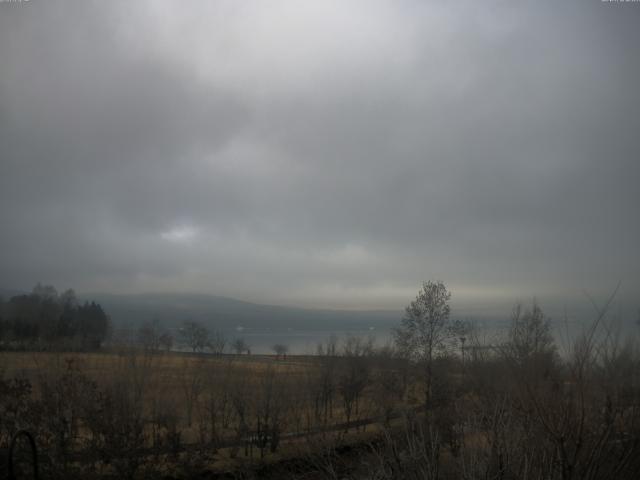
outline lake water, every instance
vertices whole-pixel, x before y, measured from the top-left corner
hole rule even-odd
[[[338,351],[342,351],[345,339],[351,336],[359,337],[364,339],[373,338],[376,346],[381,347],[393,341],[391,326],[387,327],[336,330],[298,329],[259,329],[241,328],[223,331],[227,341],[226,352],[232,352],[231,345],[233,341],[240,338],[244,340],[249,347],[252,354],[273,354],[273,345],[280,344],[287,346],[288,353],[296,355],[311,355],[316,354],[319,342],[325,344],[334,335],[338,340]],[[560,354],[564,356],[570,352],[573,341],[587,330],[592,323],[574,320],[570,321],[551,321],[552,331]],[[506,340],[510,324],[509,320],[491,320],[474,320],[476,334],[480,343],[487,345],[496,345]],[[640,328],[635,322],[622,322],[618,324],[608,322],[599,328],[596,337],[601,339],[610,330],[622,343],[631,338],[640,338]],[[183,347],[177,346],[176,350],[188,350]],[[174,331],[176,338],[178,338],[178,333]]]

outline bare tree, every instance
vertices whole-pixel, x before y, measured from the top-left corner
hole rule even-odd
[[[180,333],[184,343],[191,348],[194,353],[203,351],[209,343],[209,331],[201,323],[194,321],[184,321]]]
[[[238,443],[244,440],[245,444],[245,456],[249,456],[249,444],[247,440],[250,435],[251,429],[250,427],[251,407],[249,400],[251,398],[249,380],[248,375],[236,375],[231,386],[231,402],[233,409],[233,429],[235,433],[236,446],[232,448],[230,454],[231,458],[236,458],[238,447]]]
[[[288,346],[283,344],[276,344],[272,346],[272,349],[276,355],[276,358],[279,359],[281,358],[286,359],[286,357],[288,350]]]
[[[255,404],[253,410],[255,417],[255,432],[261,458],[264,456],[265,448],[269,446],[271,452],[275,452],[279,444],[281,432],[285,418],[285,403],[284,384],[282,381],[282,376],[277,374],[273,367],[269,366],[267,370],[261,375],[257,390],[253,396]]]
[[[159,350],[161,345],[160,340],[161,336],[159,319],[153,319],[152,321],[146,322],[140,326],[137,332],[137,343],[146,350],[151,352],[155,352]]]
[[[319,359],[318,384],[318,396],[315,405],[316,420],[322,420],[322,424],[326,425],[329,418],[333,417],[333,400],[337,388],[336,384],[337,354],[338,339],[335,335],[331,335],[324,345],[322,343],[318,344],[317,353]]]
[[[134,478],[136,472],[144,462],[143,449],[149,438],[146,429],[145,404],[148,399],[155,376],[155,355],[139,355],[134,352],[122,355],[112,378],[106,380],[106,385],[103,385],[96,401],[93,405],[94,411],[85,416],[86,427],[91,433],[92,449],[100,454],[101,458],[112,464],[119,478]]]
[[[373,382],[373,399],[381,415],[383,415],[385,427],[389,427],[392,416],[397,407],[400,405],[404,397],[406,388],[403,383],[404,377],[400,370],[388,368],[380,368],[375,371]]]
[[[401,326],[394,330],[394,337],[399,350],[409,358],[417,361],[423,365],[424,371],[425,393],[425,407],[429,412],[432,393],[433,371],[434,357],[445,350],[449,342],[454,342],[457,337],[455,327],[450,320],[450,309],[449,302],[451,295],[443,283],[430,281],[424,283],[415,300],[406,307],[405,315],[401,322]]]
[[[221,355],[224,351],[227,344],[227,339],[223,333],[219,330],[215,330],[211,336],[209,343],[209,347],[214,355]]]
[[[371,356],[374,352],[375,337],[369,335],[366,339],[358,336],[348,335],[344,343],[343,350],[344,357],[352,357]]]
[[[202,356],[200,357],[195,364],[188,358],[184,357],[180,377],[180,386],[183,392],[185,401],[185,407],[187,415],[187,422],[188,426],[192,426],[194,408],[200,396],[203,392],[205,384],[205,378],[204,376],[205,370]]]
[[[511,323],[508,342],[504,347],[511,358],[520,364],[533,360],[549,359],[555,354],[556,349],[551,329],[550,320],[546,317],[534,298],[531,308],[524,310],[521,304],[517,303],[512,312]]]
[[[231,417],[233,413],[232,396],[231,388],[233,379],[237,377],[238,373],[233,364],[233,357],[227,357],[223,363],[215,362],[206,369],[204,381],[205,381],[204,415],[201,421],[205,421],[207,424],[206,428],[209,432],[210,443],[216,446],[219,442],[225,429],[229,428]]]
[[[358,356],[350,356],[345,358],[345,363],[341,374],[338,379],[338,390],[342,398],[345,416],[347,425],[346,429],[348,430],[348,424],[353,418],[358,416],[360,409],[360,401],[363,393],[369,382],[369,370],[368,359]]]
[[[317,346],[316,353],[319,357],[325,356],[330,357],[335,357],[338,352],[338,337],[332,334],[326,341],[325,343],[320,342]]]
[[[234,351],[239,355],[249,350],[249,347],[245,340],[241,338],[238,338],[233,342],[232,346]]]
[[[169,332],[165,332],[160,335],[159,339],[159,343],[162,349],[166,352],[168,352],[172,349],[173,345],[173,337]]]

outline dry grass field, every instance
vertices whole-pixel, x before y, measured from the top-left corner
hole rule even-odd
[[[53,372],[61,372],[73,367],[99,382],[119,372],[124,372],[136,367],[152,370],[153,377],[159,376],[163,381],[163,385],[168,391],[175,387],[185,372],[196,368],[217,370],[227,368],[231,365],[240,371],[251,373],[260,373],[271,369],[287,375],[296,374],[301,375],[314,365],[313,357],[303,356],[296,357],[290,356],[288,360],[280,360],[268,355],[212,355],[171,352],[148,355],[132,350],[121,349],[121,351],[80,353],[70,352],[0,352],[0,371],[6,377],[20,376],[31,379],[36,379],[41,375]]]
[[[375,369],[366,361],[351,362],[339,357],[289,356],[286,360],[270,356],[248,355],[213,355],[178,353],[151,353],[123,349],[118,351],[93,353],[37,352],[0,352],[0,373],[4,381],[11,382],[18,379],[29,384],[17,402],[27,405],[39,405],[34,409],[17,410],[14,424],[24,425],[46,440],[40,444],[50,457],[72,458],[76,455],[122,456],[124,466],[119,470],[111,463],[101,463],[100,474],[128,475],[141,468],[139,464],[164,464],[168,472],[175,465],[185,466],[196,452],[200,468],[222,471],[244,468],[256,461],[272,464],[322,451],[322,445],[361,442],[376,434],[376,425],[390,401],[362,378],[370,379],[382,369]],[[37,414],[47,410],[47,420]],[[60,443],[64,444],[64,452],[59,452]]]
[[[0,352],[0,402],[1,414],[0,448],[8,448],[12,433],[24,428],[36,436],[43,469],[52,478],[201,478],[205,471],[210,478],[324,479],[389,479],[525,478],[533,468],[537,477],[557,480],[638,478],[640,439],[640,349],[633,343],[615,348],[605,344],[586,349],[578,341],[575,356],[563,360],[552,348],[519,355],[517,339],[499,349],[479,349],[463,363],[459,357],[443,355],[434,359],[429,372],[430,392],[427,398],[424,364],[385,352],[354,349],[309,356],[215,355],[124,349],[91,353],[34,352]]]
[[[212,416],[219,415],[222,429],[217,433],[223,437],[234,434],[234,418],[245,410],[248,416],[261,408],[260,401],[267,401],[267,407],[280,415],[286,412],[286,418],[281,418],[283,433],[309,431],[320,424],[318,399],[313,397],[321,376],[328,374],[337,378],[324,378],[332,383],[350,366],[336,357],[329,373],[323,370],[327,365],[314,356],[289,356],[286,360],[267,355],[209,355],[172,352],[148,354],[140,351],[123,349],[119,351],[92,353],[46,352],[0,352],[0,374],[5,378],[22,378],[30,381],[35,395],[40,394],[43,384],[55,384],[62,376],[71,374],[88,378],[99,389],[108,389],[122,383],[142,401],[144,415],[151,416],[171,412],[184,442],[193,443],[203,440],[205,428],[211,428]],[[372,403],[376,392],[363,386],[361,391],[357,392],[358,409],[347,417],[336,385],[329,385],[324,393],[327,411],[320,412],[333,424],[378,414]],[[247,430],[252,431],[251,419],[246,418]],[[373,375],[373,371],[366,371],[367,376]]]

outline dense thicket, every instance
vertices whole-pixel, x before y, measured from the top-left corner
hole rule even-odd
[[[44,286],[38,283],[30,293],[11,297],[7,302],[0,299],[0,336],[2,348],[9,349],[36,347],[46,348],[59,344],[66,348],[81,349],[98,349],[109,332],[110,323],[109,318],[100,305],[94,302],[79,302],[73,290],[69,289],[61,294],[52,286]]]

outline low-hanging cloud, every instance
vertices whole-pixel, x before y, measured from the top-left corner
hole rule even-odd
[[[25,288],[39,280],[89,291],[184,291],[221,294],[273,303],[398,309],[410,299],[423,279],[440,278],[466,299],[572,295],[584,288],[600,293],[621,280],[626,297],[638,298],[640,199],[638,53],[640,6],[594,2],[457,2],[453,4],[408,1],[238,2],[47,2],[0,3],[0,285]]]

